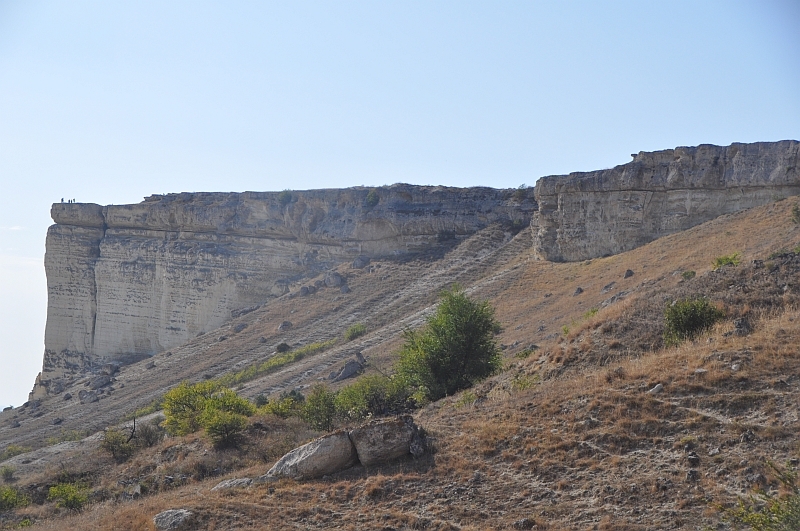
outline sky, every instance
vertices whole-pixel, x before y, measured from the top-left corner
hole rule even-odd
[[[23,404],[41,367],[47,300],[43,257],[50,205],[62,198],[101,204],[137,203],[149,194],[188,191],[295,190],[404,183],[507,188],[534,184],[540,176],[606,168],[628,162],[632,153],[692,145],[800,139],[800,3],[795,0],[590,1],[313,1],[271,2],[138,1],[134,2],[0,0],[0,406]]]

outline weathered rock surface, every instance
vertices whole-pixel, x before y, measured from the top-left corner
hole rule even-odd
[[[397,418],[377,420],[356,428],[349,432],[350,439],[355,447],[360,462],[365,466],[370,466],[395,459],[411,453],[412,442],[419,437],[417,428],[410,416],[402,416]]]
[[[153,518],[154,526],[160,531],[173,531],[183,529],[188,529],[193,513],[185,509],[171,509],[160,513]]]
[[[280,193],[187,193],[152,196],[135,205],[54,204],[50,213],[56,223],[48,231],[45,262],[48,286],[48,309],[43,370],[32,396],[42,396],[58,380],[112,361],[124,364],[144,359],[221,326],[231,317],[288,292],[290,287],[344,262],[413,253],[441,245],[439,235],[445,232],[465,237],[495,222],[510,223],[528,222],[536,205],[532,200],[522,205],[510,200],[510,192],[486,188],[425,187],[398,184],[387,187],[291,192],[290,199]],[[345,288],[344,278],[329,274],[326,285]],[[377,205],[366,207],[366,195],[373,189],[381,199]]]
[[[425,446],[419,430],[411,416],[406,415],[390,419],[380,419],[355,428],[349,432],[338,432],[324,436],[293,450],[285,455],[263,476],[254,481],[263,482],[282,477],[290,477],[296,479],[312,479],[344,470],[360,463],[366,467],[390,461],[410,454],[417,458],[425,453]]]
[[[800,142],[789,140],[771,143],[736,144],[726,147],[707,145],[684,147],[654,152],[639,152],[632,162],[606,170],[540,178],[533,191],[539,208],[531,223],[534,234],[534,251],[539,258],[555,261],[575,261],[616,254],[629,250],[666,235],[687,229],[719,216],[771,202],[779,198],[800,194]]]
[[[233,479],[223,480],[212,488],[211,491],[226,490],[238,488],[245,488],[250,486],[253,482],[252,478],[235,478]]]
[[[337,432],[319,438],[295,449],[285,455],[267,472],[266,477],[289,477],[297,479],[310,479],[340,471],[355,465],[358,461],[355,449],[346,432]]]

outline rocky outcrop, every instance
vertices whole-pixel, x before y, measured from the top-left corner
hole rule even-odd
[[[726,147],[707,145],[684,147],[655,152],[641,152],[633,157],[632,162],[607,170],[548,177],[539,180],[534,191],[539,211],[533,216],[534,252],[539,258],[555,261],[574,261],[615,254],[632,249],[665,235],[684,230],[724,214],[734,212],[800,193],[800,144],[796,140],[770,143],[736,144]]]
[[[398,417],[375,420],[346,432],[342,431],[323,436],[297,448],[284,455],[265,475],[257,479],[260,483],[282,477],[288,477],[296,479],[312,479],[344,470],[359,463],[367,467],[384,463],[409,455],[420,457],[425,453],[425,446],[419,429],[414,422],[411,416],[406,415]]]
[[[135,205],[54,204],[50,213],[56,223],[48,230],[45,262],[48,286],[48,313],[46,329],[44,365],[34,396],[54,387],[55,381],[111,361],[129,363],[184,343],[191,338],[219,327],[238,311],[256,306],[273,297],[287,293],[296,282],[346,262],[414,253],[442,245],[443,235],[467,236],[495,222],[513,224],[528,223],[536,203],[516,200],[510,191],[481,188],[424,187],[399,184],[387,187],[271,193],[187,193],[152,196]],[[324,284],[345,288],[342,276],[330,274]]]

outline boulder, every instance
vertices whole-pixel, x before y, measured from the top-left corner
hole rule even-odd
[[[634,275],[634,271],[630,270],[632,269],[627,269],[624,274],[623,277],[625,279],[632,277]]]
[[[340,287],[345,284],[345,280],[343,276],[338,273],[334,271],[330,271],[325,274],[324,282],[325,286],[330,287]]]
[[[86,404],[96,402],[100,399],[95,391],[81,390],[78,395],[79,401],[80,399],[81,404]]]
[[[89,386],[90,390],[95,390],[110,384],[112,380],[108,374],[101,374],[90,381]]]
[[[575,296],[579,295],[583,293],[583,289],[581,287],[577,287],[573,294],[573,296]]]
[[[285,331],[291,329],[293,325],[290,321],[283,321],[278,327],[278,331]]]
[[[309,290],[308,287],[304,286],[300,288],[299,292],[300,296],[306,296],[309,294]]]
[[[346,469],[357,463],[357,454],[352,442],[346,432],[336,432],[317,439],[295,449],[283,456],[260,480],[264,481],[270,478],[287,477],[298,479],[309,479],[319,477]]]
[[[349,359],[341,369],[335,376],[333,380],[338,382],[355,376],[360,373],[363,369],[362,364],[355,360]]]
[[[358,256],[352,263],[351,268],[356,269],[362,269],[367,266],[370,262],[370,258],[365,256]]]
[[[111,362],[113,363],[107,363],[103,365],[101,369],[101,373],[109,376],[113,376],[117,372],[119,371],[120,365],[117,363]]]
[[[162,531],[172,531],[187,528],[194,513],[185,509],[171,509],[158,514],[152,519],[157,530]]]
[[[357,453],[359,461],[365,466],[369,466],[401,457],[410,454],[413,442],[416,450],[421,447],[418,429],[410,416],[402,416],[391,419],[385,419],[377,420],[351,430],[349,434]]]
[[[248,325],[245,323],[240,323],[236,325],[235,325],[233,329],[234,333],[238,333],[244,330]]]
[[[341,286],[340,291],[341,293],[346,294],[350,292],[351,290],[347,284]]]

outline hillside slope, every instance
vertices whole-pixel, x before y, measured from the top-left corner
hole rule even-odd
[[[730,504],[754,486],[775,487],[766,459],[780,463],[798,456],[800,373],[800,256],[773,252],[800,247],[800,227],[791,221],[794,198],[718,218],[619,255],[577,263],[549,263],[531,258],[529,231],[514,234],[494,225],[438,254],[374,262],[364,269],[341,268],[351,292],[323,288],[306,297],[283,296],[173,350],[121,369],[108,395],[91,405],[56,397],[0,415],[2,444],[34,447],[75,430],[98,430],[151,401],[180,380],[225,375],[269,358],[279,341],[296,345],[338,339],[333,347],[242,384],[238,391],[249,398],[312,385],[357,352],[363,352],[372,370],[388,370],[404,329],[416,327],[433,306],[438,291],[455,281],[496,307],[506,361],[504,372],[471,390],[433,404],[414,415],[430,435],[435,453],[425,458],[367,470],[360,467],[322,480],[299,483],[287,481],[230,493],[208,492],[221,478],[262,474],[287,446],[314,435],[286,421],[264,420],[267,435],[253,434],[249,452],[215,452],[199,437],[171,439],[119,466],[97,449],[97,437],[19,455],[2,464],[16,468],[17,484],[42,503],[18,511],[9,522],[30,516],[44,529],[150,529],[152,516],[165,508],[185,507],[198,514],[198,528],[253,529],[309,528],[442,529],[682,529],[720,522],[712,503]],[[753,332],[739,337],[730,318],[695,342],[664,350],[660,343],[662,310],[671,300],[700,293],[726,307],[729,317],[747,317]],[[81,515],[64,515],[36,493],[63,474],[91,482],[97,502]],[[713,258],[740,252],[742,265],[711,272]],[[365,324],[369,333],[349,343],[340,338],[346,328],[356,322]],[[135,484],[148,484],[152,494],[129,501]],[[687,463],[689,450],[700,455],[699,467]],[[664,387],[660,394],[646,393],[658,383]],[[695,278],[684,280],[684,271],[696,271]],[[278,330],[287,319],[293,327]],[[172,483],[178,473],[186,480]]]

